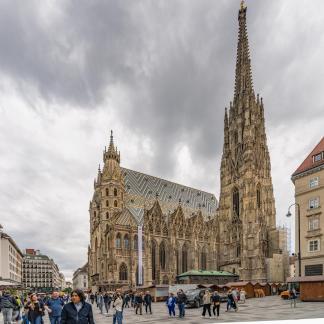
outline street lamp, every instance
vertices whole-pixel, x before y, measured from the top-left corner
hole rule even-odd
[[[297,205],[298,228],[298,257],[299,273],[299,277],[301,277],[301,250],[300,233],[300,205],[298,203],[294,203],[289,206],[287,215],[285,215],[289,218],[292,215],[290,211],[290,208],[295,205],[296,207]]]

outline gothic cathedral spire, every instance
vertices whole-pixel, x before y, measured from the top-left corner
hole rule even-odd
[[[236,68],[235,77],[235,88],[234,101],[238,100],[245,95],[254,96],[253,85],[251,64],[247,31],[246,20],[247,8],[244,4],[244,1],[242,1],[238,16],[239,26],[239,30],[237,52]]]
[[[275,229],[275,206],[270,168],[270,159],[266,139],[264,122],[263,101],[254,95],[251,64],[249,50],[246,20],[247,9],[242,0],[238,16],[239,27],[235,79],[234,101],[230,103],[229,116],[226,108],[224,119],[224,145],[221,166],[221,188],[219,204],[219,238],[219,265],[222,270],[239,273],[241,280],[267,280],[266,259],[274,253],[270,246],[275,246],[269,241]]]

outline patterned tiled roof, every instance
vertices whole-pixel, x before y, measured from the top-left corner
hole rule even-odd
[[[179,206],[179,200],[181,200],[181,204],[184,211],[185,215],[189,216],[196,212],[200,209],[204,217],[213,216],[215,215],[218,203],[216,198],[213,194],[179,184],[129,169],[121,168],[124,175],[126,195],[126,206],[137,219],[139,221],[143,220],[144,210],[152,207],[157,198],[162,208],[163,213],[168,214],[174,211]]]
[[[292,175],[293,177],[299,174],[319,166],[324,164],[324,153],[323,155],[324,149],[324,136],[321,140],[315,147],[303,162]],[[314,161],[312,157],[318,154],[322,154],[322,156],[320,160],[318,161]]]

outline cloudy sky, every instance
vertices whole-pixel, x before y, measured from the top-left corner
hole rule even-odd
[[[114,129],[115,141],[121,152],[122,166],[214,193],[218,198],[219,192],[219,170],[223,139],[223,113],[233,96],[239,0],[87,1],[31,1],[0,0],[0,222],[21,248],[36,248],[53,257],[67,278],[71,278],[73,271],[86,262],[89,237],[89,222],[88,207],[93,191],[93,180],[102,161],[102,151],[108,143],[110,129]],[[255,90],[264,98],[267,132],[277,210],[277,224],[283,226],[288,205],[294,201],[294,188],[289,177],[323,135],[324,35],[324,0],[248,0],[248,28]]]

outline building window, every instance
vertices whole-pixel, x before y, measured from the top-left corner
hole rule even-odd
[[[105,189],[106,193],[106,196],[109,196],[109,189],[107,188]]]
[[[309,218],[308,223],[308,230],[310,231],[319,229],[319,217],[317,216],[313,216]]]
[[[261,206],[261,191],[259,186],[258,185],[257,192],[257,208],[259,208],[260,210]]]
[[[305,276],[310,276],[323,275],[323,264],[317,264],[315,265],[306,265],[305,268]]]
[[[119,270],[119,280],[129,280],[127,279],[128,275],[127,270],[127,265],[126,267],[125,263],[122,263]]]
[[[309,187],[312,188],[318,186],[319,182],[319,177],[315,177],[315,178],[310,179],[309,183]]]
[[[313,198],[309,200],[309,208],[311,209],[318,208],[319,206],[319,197],[315,197],[317,198]]]
[[[106,207],[109,207],[109,200],[106,200]]]
[[[152,280],[156,280],[156,242],[154,241],[152,241],[151,254],[152,270]]]
[[[117,194],[117,190],[118,189],[114,188],[114,195],[116,198]]]
[[[234,214],[239,217],[240,216],[240,212],[239,197],[239,192],[237,188],[234,188],[233,193],[233,210]]]
[[[134,250],[138,250],[138,237],[136,234],[134,237]]]
[[[127,234],[126,234],[124,238],[124,247],[127,251],[129,248],[129,238]]]
[[[322,157],[322,153],[320,153],[315,155],[314,154],[313,161],[316,162],[321,161]]]
[[[188,270],[188,253],[187,248],[188,247],[184,246],[182,248],[182,273],[187,272]]]
[[[118,206],[117,201],[116,199],[114,202],[114,207],[117,207]]]
[[[116,248],[119,249],[121,248],[121,235],[119,232],[116,237]]]
[[[320,244],[319,240],[312,240],[310,241],[309,242],[309,252],[315,252],[320,250]]]
[[[160,249],[159,253],[160,257],[160,265],[162,270],[165,270],[166,266],[166,256],[165,245],[163,241],[160,245]]]
[[[201,270],[206,270],[207,268],[207,255],[205,249],[202,253],[201,251]]]
[[[109,219],[109,214],[110,213],[106,212],[106,219]]]

